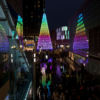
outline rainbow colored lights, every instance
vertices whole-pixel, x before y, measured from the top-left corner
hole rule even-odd
[[[15,31],[12,31],[12,39],[14,39]]]
[[[0,23],[0,53],[8,53],[9,49],[9,44],[7,36],[5,30]]]
[[[18,36],[23,36],[23,24],[22,19],[18,14],[18,19],[17,23],[16,30],[18,34]]]
[[[21,43],[23,44],[23,21],[22,18],[18,15],[18,21],[17,22],[16,30],[18,34],[18,37],[17,38],[20,39]],[[18,38],[19,37],[19,38]]]
[[[51,40],[49,32],[49,30],[47,22],[46,14],[44,13],[43,15],[41,27],[40,32],[38,43],[37,49],[38,51],[41,46],[43,50],[49,50],[47,49],[51,50],[54,49],[52,47]]]
[[[73,46],[73,50],[75,50],[79,52],[86,52],[88,50],[89,46],[89,45],[87,38],[86,33],[85,29],[86,31],[83,21],[83,17],[81,13],[79,16],[78,24],[77,22],[76,34],[74,40]]]

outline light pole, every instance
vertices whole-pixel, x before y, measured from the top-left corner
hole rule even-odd
[[[16,51],[15,51],[15,56],[13,56],[14,53],[13,54],[11,54],[11,71],[12,73],[11,73],[12,75],[11,75],[11,85],[13,85],[13,87],[11,86],[11,94],[13,95],[13,99],[16,100],[16,94],[15,93],[16,92],[16,76],[15,76],[15,67],[14,64],[16,60],[13,60],[16,59]],[[11,47],[11,50],[13,52],[13,49],[16,49],[16,46],[15,45]],[[13,58],[14,58],[14,59]],[[14,62],[13,62],[14,61]]]
[[[36,65],[35,67],[36,63],[36,52],[35,45],[34,43],[33,56],[33,80],[32,84],[33,86],[33,100],[36,100]]]

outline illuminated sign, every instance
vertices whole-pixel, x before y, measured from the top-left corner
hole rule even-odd
[[[27,44],[27,46],[33,46],[33,44]]]

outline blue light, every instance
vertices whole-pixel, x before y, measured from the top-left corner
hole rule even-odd
[[[12,31],[12,39],[14,39],[15,31]]]
[[[79,16],[79,19],[82,15],[81,13]]]
[[[27,44],[27,46],[33,46],[33,44]]]
[[[16,39],[19,39],[18,35],[16,35]]]

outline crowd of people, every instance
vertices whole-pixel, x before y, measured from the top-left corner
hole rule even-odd
[[[38,93],[36,94],[40,93],[40,98],[38,94],[37,96],[37,100],[39,99],[44,100],[44,99],[47,100],[96,100],[93,97],[92,92],[89,88],[85,86],[83,80],[84,82],[84,67],[83,65],[81,69],[78,73],[78,77],[76,75],[77,72],[76,71],[72,71],[70,76],[68,70],[70,68],[69,65],[70,64],[66,65],[62,62],[59,62],[61,66],[63,64],[65,66],[66,72],[62,72],[62,82],[61,84],[55,84],[54,81],[54,77],[53,77],[55,74],[54,70],[55,70],[57,62],[56,60],[59,56],[57,54],[53,54],[46,52],[41,55],[37,54],[39,58],[39,62],[37,64],[38,68],[37,66],[37,85]],[[48,89],[46,85],[44,87],[39,80],[41,80],[40,77],[42,78],[42,75],[40,69],[40,63],[45,63],[43,62],[47,63],[47,68],[46,73],[47,77],[46,82],[47,84],[50,79],[49,74],[51,74],[51,83],[49,87],[50,87],[50,95],[51,95],[48,99],[48,96],[47,96],[49,92],[48,93]],[[45,58],[45,55],[48,55],[48,58],[52,57],[52,62],[48,62]],[[68,54],[60,54],[60,58],[64,59],[67,55]],[[52,66],[52,71],[50,68],[51,64]],[[79,79],[79,77],[80,77],[82,78]],[[60,70],[62,71],[62,69]]]

